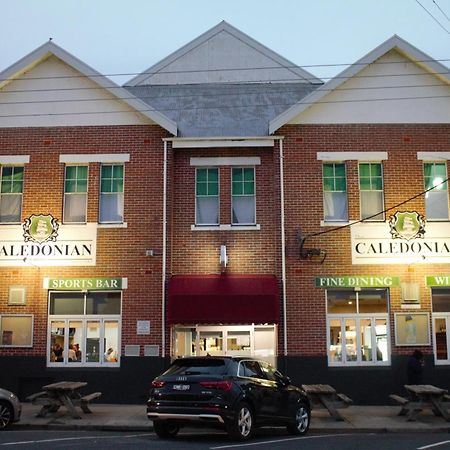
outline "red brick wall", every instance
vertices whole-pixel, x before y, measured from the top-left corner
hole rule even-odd
[[[0,349],[0,355],[44,355],[46,351],[47,327],[47,291],[43,289],[43,277],[128,277],[128,289],[123,291],[121,344],[161,344],[161,301],[162,295],[161,256],[145,257],[145,249],[162,249],[162,208],[163,138],[168,134],[158,126],[96,126],[90,127],[32,128],[0,129],[0,155],[30,154],[30,163],[25,165],[25,177],[22,219],[32,214],[50,213],[61,221],[63,200],[64,163],[59,162],[59,154],[118,153],[130,153],[130,162],[125,163],[125,207],[124,218],[128,228],[99,228],[97,234],[97,265],[88,267],[0,267],[0,313],[7,314],[13,313],[34,314],[34,336],[32,349]],[[100,163],[89,163],[88,207],[88,221],[97,222],[98,212],[100,169]],[[8,306],[8,290],[10,285],[25,285],[28,289],[26,306]],[[151,336],[136,336],[136,323],[138,319],[151,321]]]
[[[297,231],[300,226],[304,236],[331,229],[320,225],[323,215],[322,190],[322,161],[317,161],[317,152],[361,152],[378,151],[388,152],[388,160],[383,161],[385,201],[385,208],[391,207],[423,191],[423,162],[417,159],[417,151],[450,151],[450,125],[366,125],[292,125],[283,127],[278,133],[284,137],[286,236],[287,263],[288,335],[288,354],[293,355],[326,355],[326,317],[325,290],[314,287],[315,276],[386,274],[400,277],[401,281],[416,282],[421,286],[421,309],[430,312],[431,290],[425,286],[424,275],[450,273],[450,264],[434,264],[414,265],[408,269],[407,265],[351,265],[350,229],[347,228],[308,239],[305,246],[324,248],[328,252],[324,264],[300,259],[298,253]],[[350,220],[360,220],[357,161],[347,161],[347,179]],[[390,291],[391,354],[411,353],[411,347],[394,347],[394,313],[400,311],[400,287],[392,287]],[[400,211],[415,210],[424,215],[424,198],[420,197],[398,208]],[[426,352],[432,352],[432,346],[426,348]],[[387,215],[394,214],[397,209]]]

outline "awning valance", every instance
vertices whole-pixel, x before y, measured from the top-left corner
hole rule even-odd
[[[169,323],[195,324],[200,323],[211,324],[224,323],[231,324],[236,323],[240,324],[247,323],[279,323],[279,296],[278,281],[275,276],[267,275],[192,275],[190,276],[173,276],[170,281],[168,293],[167,318]]]

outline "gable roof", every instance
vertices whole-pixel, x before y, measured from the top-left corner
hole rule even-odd
[[[230,82],[237,83],[245,81],[258,82],[255,76],[255,61],[260,62],[262,66],[258,68],[263,82],[277,82],[280,78],[280,73],[284,74],[282,81],[301,82],[308,84],[322,84],[322,81],[310,73],[291,62],[226,22],[222,21],[217,25],[196,38],[159,62],[124,84],[128,86],[148,85],[161,84],[183,84],[204,83],[205,80],[200,81],[200,74],[207,74],[214,77],[219,82]],[[196,53],[200,48],[210,42],[211,48],[206,50],[212,55],[210,59]],[[217,45],[218,35],[231,39],[224,49]],[[239,59],[238,48],[246,53],[245,57]],[[204,64],[208,63],[204,68],[196,66],[200,60]],[[189,73],[193,73],[193,77],[189,78]],[[240,76],[244,79],[236,78]],[[284,79],[287,75],[288,79]]]
[[[269,122],[269,134],[273,134],[274,132],[313,105],[319,103],[321,99],[356,75],[385,54],[394,49],[429,72],[437,76],[446,83],[450,83],[449,68],[443,65],[398,36],[394,35],[343,71],[328,82],[318,88],[310,94]]]
[[[129,92],[95,70],[51,41],[48,41],[0,73],[0,89],[53,55],[82,74],[95,83],[103,88],[119,100],[168,131],[174,135],[177,135],[177,124],[159,112],[155,110],[146,103],[130,94]]]

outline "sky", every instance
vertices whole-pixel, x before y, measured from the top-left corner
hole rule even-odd
[[[0,0],[0,72],[51,38],[62,48],[120,84],[148,68],[193,39],[224,20],[284,57],[319,77],[327,79],[342,71],[346,65],[356,61],[395,33],[430,56],[450,67],[450,0],[212,0]],[[309,66],[331,64],[344,66],[314,67]],[[120,77],[113,74],[128,74]]]

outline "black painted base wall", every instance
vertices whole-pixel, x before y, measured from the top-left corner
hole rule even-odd
[[[45,358],[37,357],[0,357],[0,387],[8,389],[16,393],[23,402],[28,395],[40,391],[43,385],[64,380],[89,382],[85,393],[101,391],[103,395],[100,401],[104,403],[145,404],[151,381],[169,365],[170,359],[150,357],[121,357],[121,367],[116,369],[106,368],[47,368]],[[407,383],[407,356],[403,357],[393,357],[391,366],[379,367],[332,368],[327,366],[327,359],[319,357],[278,357],[278,370],[291,377],[294,384],[331,384],[340,392],[345,393],[357,404],[383,405],[390,404],[389,395],[393,393],[405,394],[403,386]],[[425,362],[424,383],[439,386],[450,390],[450,366],[435,366],[433,357],[428,357]]]

